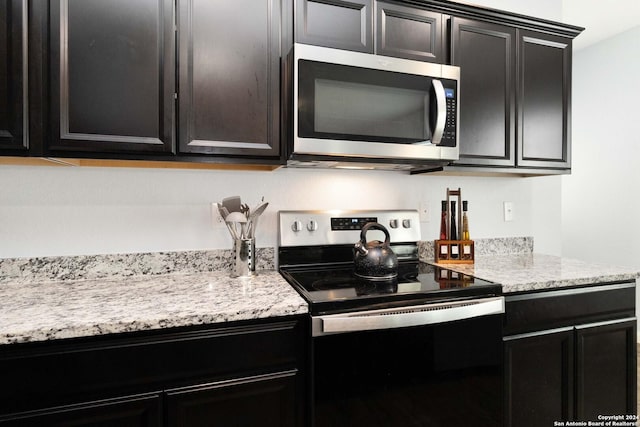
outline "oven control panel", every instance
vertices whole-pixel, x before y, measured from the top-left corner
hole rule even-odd
[[[360,239],[360,232],[364,225],[370,222],[377,222],[386,227],[390,234],[391,242],[416,242],[421,240],[419,214],[417,210],[390,210],[368,211],[280,211],[278,228],[279,246],[283,247],[292,246],[305,246],[339,244],[353,244]],[[384,240],[384,233],[378,230],[372,230],[367,233],[367,240]]]
[[[378,222],[377,217],[331,217],[331,230],[334,231],[344,230],[342,231],[351,230],[361,230],[364,226],[366,224],[370,222]]]

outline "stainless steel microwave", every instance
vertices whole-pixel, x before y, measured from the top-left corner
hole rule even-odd
[[[295,44],[289,58],[291,77],[284,81],[290,88],[289,127],[288,166],[353,167],[408,170],[442,165],[458,159],[459,151],[458,143],[459,67],[300,44]]]

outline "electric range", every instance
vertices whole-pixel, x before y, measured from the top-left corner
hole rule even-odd
[[[279,215],[279,268],[282,275],[309,303],[313,315],[421,304],[431,302],[501,295],[501,285],[419,262],[418,242],[421,238],[418,212],[410,210],[386,210],[382,211],[281,211]],[[399,260],[397,278],[384,281],[373,281],[360,278],[354,274],[353,259],[353,246],[360,238],[360,229],[368,222],[379,222],[389,230],[392,248]],[[367,235],[368,239],[383,238],[383,233],[371,230]]]
[[[499,285],[419,262],[418,246],[421,236],[418,212],[410,210],[376,211],[280,211],[279,216],[279,272],[306,299],[310,307],[309,349],[310,353],[309,390],[310,424],[315,427],[405,427],[409,425],[439,427],[459,426],[474,427],[493,427],[502,425],[502,323],[505,302]],[[397,279],[369,281],[354,276],[353,247],[360,238],[360,231],[367,222],[378,222],[388,228],[392,248],[399,259]],[[376,230],[367,232],[367,240],[376,239]],[[381,231],[376,240],[382,240],[384,235]]]

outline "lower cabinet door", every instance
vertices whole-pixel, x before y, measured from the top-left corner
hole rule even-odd
[[[572,328],[567,328],[514,336],[504,338],[505,364],[505,427],[530,427],[553,426],[555,421],[563,421],[572,419],[574,351],[574,333]]]
[[[637,368],[636,359],[636,319],[626,319],[621,321],[606,322],[576,327],[577,392],[576,397],[576,413],[578,421],[598,421],[598,415],[631,415],[637,413],[636,402],[636,372]]]
[[[88,403],[54,408],[46,410],[4,417],[0,417],[0,426],[60,427],[64,426],[85,427],[158,427],[162,425],[161,403],[160,394],[149,394],[130,397],[99,401]]]
[[[168,427],[184,426],[195,427],[203,426],[214,427],[254,427],[286,427],[299,425],[296,420],[296,370],[273,374],[255,376],[168,391],[166,398]]]

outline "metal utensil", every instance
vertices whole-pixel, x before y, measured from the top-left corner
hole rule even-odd
[[[259,216],[264,212],[268,205],[268,201],[258,206],[250,212],[247,230],[247,235],[249,238],[253,238],[255,234],[255,229],[256,229]]]
[[[242,203],[241,202],[241,198],[238,196],[232,196],[230,197],[224,198],[222,201],[222,205],[227,208],[227,209],[230,213],[233,212],[240,212]]]
[[[230,231],[232,230],[232,237],[235,239],[242,239],[246,238],[247,232],[246,226],[247,220],[246,216],[238,211],[236,212],[232,212],[226,217],[225,222],[231,226]]]

